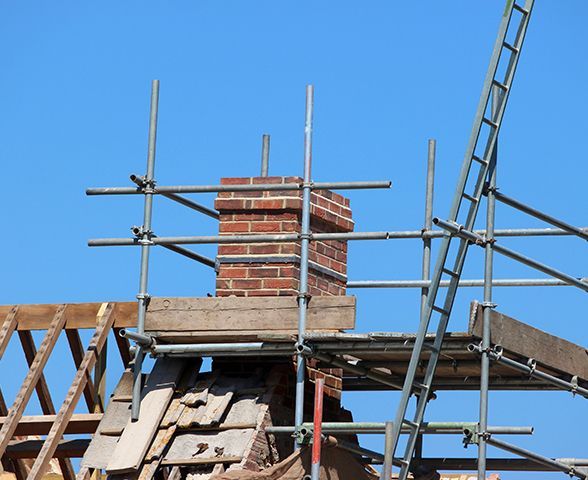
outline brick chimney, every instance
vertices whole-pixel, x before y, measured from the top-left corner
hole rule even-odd
[[[218,250],[219,269],[216,283],[216,295],[220,297],[233,296],[297,296],[299,288],[300,241],[280,243],[220,244]],[[220,213],[219,235],[240,234],[288,234],[301,232],[302,190],[284,191],[262,192],[220,192],[215,202],[215,207]],[[310,241],[309,258],[309,292],[311,296],[346,294],[347,268],[347,241]],[[348,199],[334,192],[325,190],[313,192],[311,196],[311,229],[312,233],[331,232],[352,232],[354,225]],[[221,185],[256,184],[303,184],[300,177],[246,177],[242,178],[222,178]]]

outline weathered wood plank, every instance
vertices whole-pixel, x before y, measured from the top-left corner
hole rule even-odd
[[[176,431],[177,427],[176,425],[172,425],[172,426],[166,429],[160,429],[158,432],[145,457],[146,461],[151,462],[157,460],[161,458],[165,449],[172,439]]]
[[[114,328],[113,331],[114,335],[124,368],[128,368],[132,360],[130,352],[130,343],[128,339],[120,336],[121,328]]]
[[[22,416],[18,423],[14,434],[15,436],[38,435],[47,435],[56,419],[56,414],[50,414],[48,415],[38,415]],[[82,413],[84,414],[74,414],[68,423],[64,433],[67,434],[87,434],[95,432],[104,414]],[[0,416],[0,425],[3,425],[6,421],[7,416]]]
[[[36,458],[42,449],[44,442],[43,440],[12,440],[9,444],[6,450],[7,457],[15,459],[28,459]],[[54,458],[78,458],[82,457],[90,441],[89,439],[77,439],[69,440],[59,440],[54,453]],[[27,479],[33,479],[31,470]]]
[[[20,304],[18,309],[17,318],[17,330],[44,330],[48,328],[52,319],[59,305],[55,304]],[[96,317],[101,307],[102,303],[69,303],[67,311],[66,328],[71,329],[81,328],[92,329],[96,328]],[[114,325],[119,328],[127,328],[136,326],[137,308],[136,302],[119,302],[113,303],[115,310],[114,314],[115,321]],[[6,317],[13,307],[12,305],[2,305],[0,308],[0,318]]]
[[[298,309],[296,297],[214,297],[210,298],[151,298],[144,328],[149,331],[185,331],[276,330],[297,330],[298,320]],[[311,298],[308,309],[307,330],[342,330],[355,328],[355,296],[324,296]]]
[[[552,335],[493,310],[490,317],[491,335],[491,343],[501,345],[504,349],[528,358],[533,358],[539,363],[549,368],[573,375],[577,375],[581,379],[588,380],[588,349],[561,338]],[[482,307],[475,301],[471,309],[469,333],[481,339],[483,324]]]
[[[50,326],[42,342],[36,355],[11,408],[10,408],[5,422],[0,430],[0,457],[3,455],[9,443],[13,436],[19,421],[41,374],[49,358],[51,352],[57,341],[65,322],[65,318],[66,307],[63,305],[57,309]]]
[[[5,456],[2,456],[1,461],[2,466],[5,471],[11,471],[15,472],[17,480],[26,480],[27,473],[24,465],[21,460],[14,459],[10,459]],[[5,417],[8,413],[8,409],[1,389],[0,387],[0,415]]]
[[[78,369],[83,361],[84,351],[81,339],[77,329],[65,329],[66,335],[76,369]],[[89,372],[88,373],[86,383],[83,393],[86,404],[89,412],[94,412],[95,406],[94,393],[94,384]]]
[[[104,415],[104,418],[98,429],[101,435],[120,436],[124,430],[130,418],[131,412],[130,410],[131,406],[131,402],[110,402]]]
[[[97,358],[105,343],[106,339],[114,321],[114,304],[103,304],[97,314],[96,329],[90,341],[82,362],[75,375],[74,380],[58,413],[55,421],[31,469],[28,480],[39,480],[43,475],[49,462],[58,448],[59,442],[72,415],[79,399],[86,384],[88,373],[95,365]]]
[[[2,358],[5,351],[11,338],[13,333],[17,326],[17,317],[19,306],[14,306],[9,308],[5,316],[5,319],[0,330],[0,359]],[[3,312],[0,312],[0,317],[2,316]]]
[[[182,433],[175,436],[165,456],[163,463],[170,464],[181,459],[192,459],[201,462],[205,460],[213,460],[216,462],[224,462],[224,457],[242,457],[255,429],[244,429],[242,430],[231,430],[203,433]]]
[[[114,474],[138,471],[173,395],[175,388],[186,365],[186,361],[182,359],[165,358],[157,360],[152,372],[148,379],[142,394],[140,419],[135,422],[129,421],[106,469],[107,473]]]

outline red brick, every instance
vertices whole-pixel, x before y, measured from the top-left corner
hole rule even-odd
[[[247,269],[249,273],[249,278],[275,278],[280,276],[280,269],[275,267],[271,268],[253,266]]]
[[[258,289],[262,287],[262,281],[258,279],[237,279],[232,281],[232,287],[236,289]]]
[[[220,181],[221,185],[233,185],[246,184],[250,184],[251,182],[251,177],[223,177]]]
[[[238,278],[245,279],[248,275],[249,269],[245,268],[235,268],[223,266],[223,268],[219,270],[218,278]]]
[[[275,233],[284,231],[281,226],[287,222],[271,221],[266,221],[262,222],[252,222],[251,227],[251,232],[270,232]]]
[[[278,289],[283,288],[291,288],[292,286],[292,279],[282,278],[278,278],[274,279],[265,279],[263,282],[263,287],[266,288],[274,288]]]
[[[218,255],[244,255],[248,254],[249,245],[243,244],[220,244],[218,248]]]
[[[251,224],[248,222],[227,222],[219,224],[219,233],[246,233],[250,232],[250,228]]]

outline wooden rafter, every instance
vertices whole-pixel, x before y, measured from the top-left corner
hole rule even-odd
[[[19,330],[46,330],[49,326],[57,305],[53,304],[30,304],[26,305],[19,305],[17,328]],[[65,328],[70,329],[94,329],[96,326],[96,317],[102,303],[71,303],[67,305],[68,307],[68,314]],[[135,327],[137,322],[137,302],[117,302],[115,304],[117,313],[115,321],[115,326],[119,328]],[[13,307],[12,305],[4,305],[0,307],[0,318],[6,317]]]
[[[17,324],[17,317],[19,306],[14,306],[9,309],[7,314],[5,315],[5,319],[0,330],[0,359],[2,358],[5,351],[7,347],[13,333],[16,328]]]
[[[35,415],[23,416],[20,420],[14,435],[18,436],[35,435],[44,435],[48,434],[57,417],[54,413],[51,415]],[[68,423],[64,433],[67,434],[90,434],[94,433],[104,415],[100,413],[84,413],[80,414],[74,414]],[[0,425],[4,424],[6,420],[6,415],[0,418]]]
[[[73,414],[77,403],[87,382],[88,374],[96,364],[98,356],[105,344],[108,334],[114,323],[114,304],[102,304],[94,321],[96,328],[77,373],[63,403],[40,451],[29,474],[29,480],[37,480],[41,479],[51,459],[58,448],[60,441]]]
[[[66,305],[60,305],[55,313],[45,336],[40,346],[38,351],[12,406],[9,410],[6,421],[0,430],[0,456],[3,455],[15,431],[21,417],[51,352],[66,321]]]
[[[41,408],[45,415],[50,415],[55,414],[55,409],[49,388],[42,371],[35,387]],[[21,343],[29,368],[32,367],[37,351],[31,331],[19,331],[18,333]],[[67,480],[74,480],[75,474],[71,461],[65,458],[59,459],[60,468],[64,478]]]
[[[84,357],[84,352],[82,343],[78,329],[66,329],[65,331],[76,369],[79,369]],[[89,372],[87,372],[86,384],[83,392],[85,401],[89,412],[94,412],[95,406],[94,384]]]

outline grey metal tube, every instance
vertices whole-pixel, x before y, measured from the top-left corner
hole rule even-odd
[[[200,254],[184,248],[180,247],[176,245],[161,245],[165,248],[169,250],[179,254],[196,261],[212,268],[216,268],[216,264],[214,260],[210,258]]]
[[[312,84],[306,86],[306,110],[304,134],[304,162],[301,231],[301,248],[298,305],[299,314],[298,319],[298,345],[304,347],[305,338],[308,292],[308,271],[309,249],[310,223],[311,191],[310,185],[311,179],[312,145],[313,112],[314,90]],[[306,364],[304,355],[301,350],[297,355],[295,413],[295,424],[297,428],[303,423],[304,411],[304,389]],[[299,441],[295,441],[295,449],[300,448]]]
[[[389,421],[385,423],[385,444],[383,465],[382,472],[380,478],[386,480],[390,480],[392,476],[393,459],[393,433],[394,431],[392,422]]]
[[[154,339],[152,336],[131,331],[127,329],[122,329],[119,331],[119,335],[124,338],[135,341],[135,342],[144,347],[150,347],[154,343]]]
[[[153,346],[151,350],[153,354],[215,354],[221,352],[232,352],[236,353],[249,352],[267,352],[274,353],[283,352],[284,354],[291,355],[295,353],[295,350],[291,343],[277,344],[270,344],[262,342],[244,342],[242,343],[210,343],[188,344],[158,344]]]
[[[488,401],[490,360],[488,354],[490,343],[490,315],[493,307],[492,298],[493,263],[493,242],[494,241],[496,176],[498,141],[497,137],[490,159],[489,174],[489,186],[487,194],[486,237],[490,241],[485,244],[484,289],[483,314],[482,350],[480,362],[480,388],[479,411],[480,433],[478,441],[478,480],[486,480],[486,469],[487,449],[486,440],[488,417]],[[500,92],[497,86],[492,87],[492,117],[496,117]]]
[[[288,191],[303,190],[303,186],[299,184],[292,183],[288,184],[253,184],[231,185],[196,185],[174,186],[158,186],[153,193],[155,194],[180,193],[201,193],[234,192],[269,191]],[[391,187],[391,181],[354,181],[350,182],[317,182],[311,183],[310,188],[313,190],[342,190],[365,189],[386,189]],[[132,187],[98,187],[86,189],[86,195],[128,195],[141,194],[142,190]]]
[[[559,279],[570,285],[575,286],[583,290],[588,292],[588,284],[585,283],[573,277],[534,260],[519,253],[494,243],[493,250],[503,255],[518,261],[530,267]],[[454,224],[435,218],[434,223],[460,237],[468,240],[480,246],[485,246],[486,240],[485,238],[470,231],[464,229],[459,225]]]
[[[262,139],[262,144],[261,167],[261,177],[268,177],[269,163],[270,139],[270,135],[267,134],[263,134]]]
[[[425,200],[425,215],[423,232],[430,232],[432,228],[434,189],[435,161],[436,147],[436,140],[430,139],[428,143],[428,155]],[[431,237],[423,235],[422,280],[430,282],[431,256]],[[428,292],[428,285],[421,288],[421,317],[424,313]]]
[[[526,365],[501,355],[493,351],[489,351],[489,355],[491,359],[501,364],[551,384],[563,390],[566,390],[584,397],[588,399],[588,389],[579,386],[572,383],[538,370],[533,365],[531,361],[531,365]],[[468,350],[481,353],[481,348],[479,345],[469,344]]]
[[[286,234],[284,235],[253,235],[197,236],[161,237],[152,240],[153,244],[201,244],[224,243],[255,243],[288,242],[299,240],[300,236],[296,234]],[[433,231],[428,233],[419,230],[415,231],[364,232],[334,233],[317,233],[311,234],[310,240],[380,240],[403,239],[416,239],[428,236],[435,238],[443,237],[445,233],[441,231]],[[570,235],[565,232],[553,229],[508,229],[508,230],[495,230],[495,237],[504,236],[531,236]],[[92,239],[88,240],[88,246],[127,246],[140,245],[140,241],[133,238],[106,238],[102,239]],[[480,236],[485,234],[485,230],[477,230],[471,233]],[[437,219],[438,223],[442,221]]]
[[[212,218],[219,219],[219,213],[215,210],[205,206],[186,198],[176,194],[172,193],[163,194],[161,195],[174,201],[194,210],[204,214]],[[141,188],[145,187],[144,186],[144,179],[136,174],[130,174],[130,180]]]
[[[585,240],[588,240],[588,233],[581,228],[576,227],[560,220],[550,215],[546,214],[504,194],[498,191],[494,193],[496,200],[497,200],[518,210],[543,221],[563,230],[572,235],[575,235]]]
[[[430,286],[431,281],[419,280],[362,280],[358,281],[351,281],[347,282],[347,288],[424,288]],[[571,286],[566,282],[555,279],[546,278],[544,279],[492,279],[492,287],[529,287],[552,286]],[[484,279],[463,279],[458,282],[459,287],[484,287]],[[449,286],[450,281],[442,280],[439,286],[445,288]],[[578,278],[579,281],[588,283],[588,277]]]
[[[325,434],[386,434],[386,424],[393,422],[322,422],[322,432]],[[423,422],[420,432],[429,435],[462,435],[464,430],[474,431],[478,430],[478,422]],[[534,431],[533,427],[529,426],[489,426],[487,432],[493,434],[522,435],[532,435]],[[295,432],[295,426],[271,426],[266,428],[267,433],[291,434]],[[303,423],[301,428],[311,431],[314,426],[310,423]],[[401,427],[401,434],[409,434],[411,430],[407,427]]]
[[[312,352],[311,355],[315,358],[334,366],[371,379],[380,383],[396,388],[402,388],[401,383],[388,375],[373,371],[360,366],[351,364],[334,356],[328,354],[317,352]]]
[[[501,449],[534,461],[541,464],[548,466],[579,478],[584,479],[588,476],[584,473],[576,470],[573,466],[536,453],[491,437],[487,439],[487,443]]]
[[[147,187],[144,191],[144,214],[142,234],[139,292],[137,296],[138,302],[137,333],[141,335],[144,334],[144,325],[149,295],[147,291],[150,244],[153,197],[152,190],[154,175],[154,170],[156,147],[159,88],[159,80],[153,80],[152,85],[150,115],[148,145],[147,169],[145,179]],[[133,369],[133,387],[132,396],[131,419],[135,422],[139,417],[142,380],[141,376],[143,356],[143,350],[140,345],[136,351]]]

